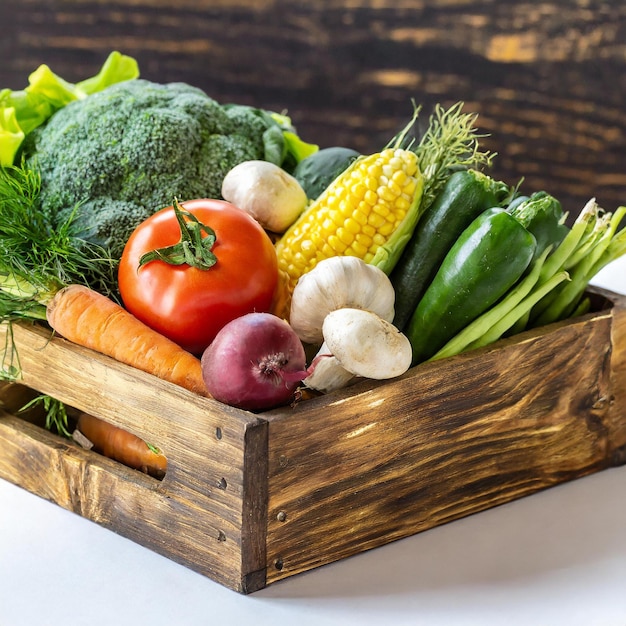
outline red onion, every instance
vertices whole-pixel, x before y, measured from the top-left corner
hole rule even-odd
[[[288,323],[277,316],[267,313],[250,313],[235,319],[224,326],[201,356],[203,376],[208,391],[218,401],[240,408],[253,411],[261,411],[287,404],[291,401],[300,382],[307,376],[305,351],[301,341]]]

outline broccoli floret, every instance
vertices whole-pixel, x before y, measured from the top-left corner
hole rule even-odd
[[[76,206],[80,206],[75,226],[83,238],[109,246],[114,257],[118,257],[129,234],[146,217],[177,199],[221,198],[221,181],[231,168],[244,160],[267,159],[268,128],[281,130],[267,113],[246,106],[221,105],[199,89],[183,83],[160,84],[140,79],[120,83],[68,105],[53,115],[48,122],[28,135],[22,148],[28,165],[39,170],[42,179],[41,206],[53,223],[63,221]]]
[[[55,217],[58,223],[64,223],[71,218],[72,232],[80,238],[107,249],[113,259],[120,259],[125,243],[139,223],[148,218],[154,211],[140,204],[116,199],[106,196],[101,196],[84,203],[77,207],[69,207],[59,210]]]
[[[237,130],[238,135],[247,137],[254,141],[256,149],[262,152],[266,149],[266,144],[264,140],[264,133],[269,128],[278,128],[268,113],[262,110],[243,105],[233,104],[222,105],[223,110],[230,121]]]

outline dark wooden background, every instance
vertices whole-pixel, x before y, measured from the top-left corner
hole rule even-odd
[[[450,105],[464,100],[466,111],[477,113],[479,130],[490,135],[482,145],[498,153],[492,173],[512,184],[524,177],[523,191],[547,190],[561,199],[565,208],[574,214],[593,195],[609,211],[626,202],[626,1],[560,0],[551,2],[478,0],[348,0],[344,2],[276,0],[0,0],[0,87],[23,88],[29,73],[43,61],[67,80],[79,80],[95,73],[112,48],[137,57],[144,77],[158,82],[185,81],[200,87],[221,102],[232,101],[289,112],[302,137],[321,146],[347,145],[363,151],[377,151],[411,115],[411,98],[424,105],[424,117],[435,103]]]

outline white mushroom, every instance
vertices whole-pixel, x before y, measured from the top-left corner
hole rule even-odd
[[[347,386],[356,378],[354,374],[343,367],[335,356],[331,354],[326,344],[324,342],[312,362],[309,371],[311,372],[308,377],[303,380],[304,385],[311,389],[324,393],[328,393]]]
[[[250,214],[266,229],[275,233],[282,233],[291,225],[307,206],[308,199],[304,190],[296,179],[280,167],[270,162],[253,160],[239,163],[227,173],[223,181],[221,192],[224,199]]]
[[[349,308],[342,308],[329,313],[323,321],[323,336],[328,348],[343,368],[357,376],[379,380],[392,378],[400,375],[407,371],[411,365],[412,357],[411,345],[407,337],[388,321],[369,311]]]

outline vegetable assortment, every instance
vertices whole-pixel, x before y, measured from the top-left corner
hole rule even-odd
[[[161,85],[141,79],[134,60],[113,52],[97,76],[71,86],[44,66],[34,73],[25,92],[0,91],[0,320],[38,320],[65,338],[215,400],[254,412],[294,403],[304,395],[329,393],[365,378],[381,380],[397,377],[419,364],[485,346],[503,337],[588,311],[585,287],[601,268],[626,252],[626,229],[619,230],[626,207],[607,213],[592,199],[568,227],[561,203],[543,189],[523,196],[516,187],[492,178],[486,171],[495,156],[481,149],[475,116],[464,113],[460,102],[446,110],[437,105],[422,134],[417,136],[418,106],[404,128],[375,154],[361,154],[340,145],[321,149],[300,139],[287,116],[235,104],[221,105],[197,88],[182,84]],[[105,437],[127,451],[106,448],[106,454],[140,468],[163,461],[155,451],[112,432]],[[19,360],[9,344],[3,358],[3,378],[19,379]],[[92,421],[94,439],[107,428]],[[57,432],[66,433],[65,423],[56,421]]]
[[[184,83],[159,84],[139,78],[117,83],[86,98],[71,102],[26,136],[20,153],[29,166],[36,167],[42,179],[40,207],[54,225],[67,221],[68,213],[76,211],[73,226],[75,233],[84,239],[108,247],[115,258],[119,258],[126,240],[138,224],[158,210],[171,204],[174,199],[219,198],[224,177],[231,168],[244,161],[261,159],[288,168],[317,147],[299,141],[285,117],[276,117],[270,112],[243,106],[221,105],[201,90]]]
[[[360,157],[339,174],[277,242],[276,249],[283,279],[279,313],[288,317],[291,295],[298,279],[323,259],[338,255],[355,256],[379,267],[388,273],[393,269],[422,215],[444,184],[453,168],[480,165],[490,161],[490,154],[478,151],[478,136],[473,126],[476,117],[462,113],[458,105],[445,112],[439,107],[430,119],[428,128],[415,147],[410,135],[421,110],[416,109],[412,118],[403,130],[380,152]]]

